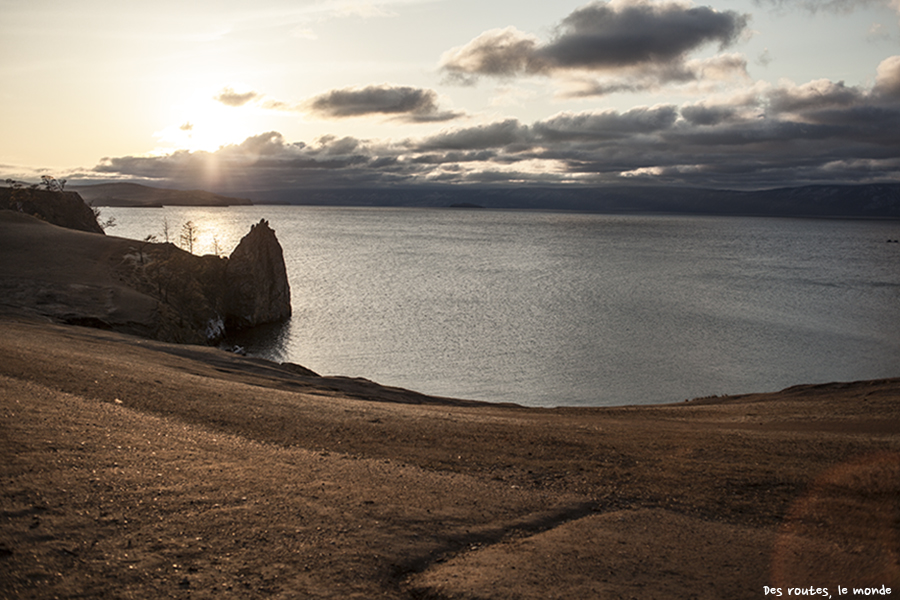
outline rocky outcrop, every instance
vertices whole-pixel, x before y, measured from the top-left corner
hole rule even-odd
[[[290,290],[282,248],[268,222],[263,219],[251,228],[228,258],[213,256],[195,256],[170,244],[142,244],[139,253],[130,255],[120,268],[120,273],[136,287],[160,300],[160,338],[172,341],[216,342],[229,333],[259,325],[283,321],[291,316]]]
[[[291,316],[290,291],[282,248],[266,220],[262,220],[257,224],[252,226],[251,231],[242,239],[229,258],[225,267],[224,319],[226,328],[233,330],[261,324],[281,321]]]
[[[74,192],[52,191],[27,187],[0,188],[0,209],[6,209],[34,216],[49,223],[70,229],[103,234],[103,228],[98,224],[96,216],[91,207],[86,204],[79,194]]]
[[[291,315],[289,286],[281,247],[267,221],[255,225],[229,258],[193,255],[173,245],[98,235],[56,226],[17,211],[0,210],[0,312],[10,310],[49,317],[56,321],[114,330],[170,342],[203,344],[217,342],[228,333],[252,326],[284,320]]]

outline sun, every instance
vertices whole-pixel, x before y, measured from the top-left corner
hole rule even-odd
[[[162,146],[161,151],[172,151],[179,150],[212,152],[224,146],[239,143],[255,133],[254,124],[256,120],[251,107],[236,108],[223,105],[210,97],[206,97],[180,106],[177,112],[179,120],[154,133],[154,136]]]

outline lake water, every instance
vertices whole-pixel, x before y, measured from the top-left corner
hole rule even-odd
[[[900,238],[900,222],[673,216],[626,216],[541,212],[438,209],[262,206],[221,208],[102,208],[103,218],[115,217],[117,224],[108,234],[139,239],[153,233],[162,238],[165,221],[175,242],[184,222],[192,221],[200,231],[194,251],[229,253],[254,222],[266,217],[283,245],[292,292],[293,317],[288,324],[241,339],[251,353],[301,364],[320,373],[360,377],[436,395],[540,406],[637,404],[679,401],[695,397],[777,390],[795,384],[900,376],[900,245],[885,241]]]

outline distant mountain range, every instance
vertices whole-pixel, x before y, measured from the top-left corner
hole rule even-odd
[[[329,206],[448,207],[579,211],[603,213],[633,213],[806,217],[900,218],[900,184],[819,185],[747,191],[655,186],[541,187],[416,185],[374,188],[325,188],[242,191],[240,199],[198,190],[187,191],[157,188],[131,183],[112,183],[88,186],[72,186],[88,203],[97,206],[222,206],[260,204],[320,205]]]
[[[521,187],[413,186],[390,188],[308,189],[247,192],[257,204],[265,203],[342,206],[478,207],[502,209],[561,210],[606,213],[662,213],[685,214],[877,218],[900,218],[900,184],[869,184],[865,185],[820,185],[752,191],[716,190],[712,189],[652,186],[568,187]]]
[[[78,193],[89,204],[93,206],[137,207],[157,207],[167,205],[190,206],[219,206],[248,205],[252,204],[251,200],[224,196],[201,190],[181,190],[158,188],[131,183],[109,183],[86,186],[69,186],[67,189]]]

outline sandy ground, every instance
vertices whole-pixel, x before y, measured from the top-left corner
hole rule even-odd
[[[900,379],[794,387],[779,393],[699,400],[677,405],[586,409],[539,409],[450,401],[345,378],[320,378],[208,348],[170,345],[111,332],[54,324],[7,310],[0,327],[0,598],[388,598],[393,599],[764,598],[766,589],[826,588],[819,597],[839,597],[838,587],[875,587],[900,593]]]
[[[387,599],[722,599],[782,596],[852,597],[853,586],[900,594],[900,379],[801,386],[778,393],[702,399],[676,405],[585,409],[539,409],[434,398],[357,379],[316,376],[302,369],[239,356],[205,347],[166,344],[126,335],[153,316],[156,302],[125,285],[115,269],[138,242],[66,230],[0,210],[0,599],[284,598]],[[59,321],[107,323],[121,333],[64,325]]]

